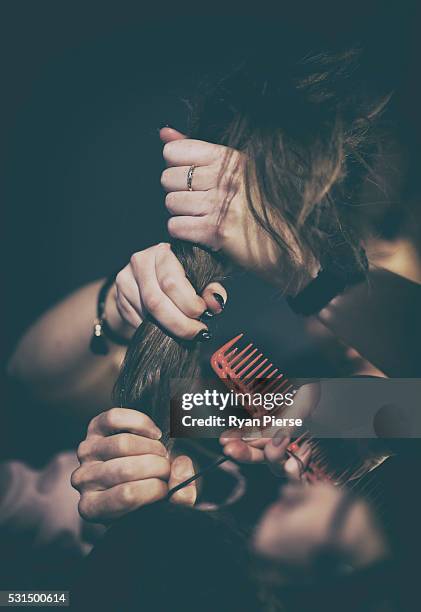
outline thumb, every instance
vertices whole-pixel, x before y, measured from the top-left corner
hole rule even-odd
[[[159,130],[159,135],[162,142],[165,143],[173,141],[187,138],[187,136],[176,130],[175,129],[168,126],[165,126]]]
[[[168,485],[169,489],[170,490],[194,475],[195,474],[193,463],[189,457],[185,455],[180,455],[174,459],[171,465],[171,472]],[[170,500],[172,503],[191,506],[195,503],[197,495],[196,481],[193,482],[177,491],[171,496]]]

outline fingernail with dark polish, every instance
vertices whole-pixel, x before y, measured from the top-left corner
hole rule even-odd
[[[212,336],[210,332],[206,329],[201,329],[195,337],[195,340],[201,342],[208,341],[212,339]]]
[[[220,294],[216,293],[213,293],[213,295],[215,299],[218,303],[220,305],[221,309],[224,309],[225,305],[225,302],[223,298]]]
[[[208,310],[205,310],[202,314],[200,318],[206,319],[207,318],[212,318],[214,315],[215,314]]]

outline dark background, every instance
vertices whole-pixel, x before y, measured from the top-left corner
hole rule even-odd
[[[164,124],[186,129],[186,101],[205,74],[219,73],[229,57],[271,39],[279,44],[279,54],[292,49],[312,50],[339,48],[357,41],[365,47],[366,68],[382,89],[395,89],[394,109],[403,137],[416,149],[419,142],[419,10],[416,2],[315,3],[279,2],[275,13],[258,6],[251,12],[215,8],[207,14],[199,6],[173,5],[171,9],[162,4],[147,10],[139,3],[49,2],[2,2],[0,7],[1,109],[0,155],[2,276],[1,357],[3,364],[21,333],[41,312],[71,290],[88,281],[106,275],[125,264],[132,253],[166,238],[164,200],[159,180],[163,163],[157,129]],[[299,323],[286,312],[280,298],[273,299],[243,283],[237,308],[234,303],[235,333],[246,326],[249,332],[259,331],[286,352],[300,352],[308,340]]]

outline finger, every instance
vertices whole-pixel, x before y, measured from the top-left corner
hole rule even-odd
[[[223,450],[224,454],[232,458],[237,461],[242,462],[250,463],[261,462],[264,460],[264,451],[260,449],[252,447],[252,446],[240,440],[233,440],[224,445]]]
[[[221,313],[223,310],[227,301],[228,296],[226,290],[219,282],[213,282],[207,285],[202,293],[202,297],[204,300],[208,309],[215,313]]]
[[[88,427],[88,436],[92,434],[106,436],[121,432],[128,432],[153,439],[158,440],[162,437],[162,433],[151,418],[145,414],[137,410],[115,407],[101,413],[92,419]]]
[[[208,191],[173,191],[168,193],[165,199],[165,204],[167,209],[171,215],[203,216],[211,212],[212,208],[212,205],[207,195]]]
[[[183,455],[175,458],[171,465],[170,476],[168,486],[170,490],[193,476],[195,472],[193,462],[188,456]],[[194,481],[173,494],[170,499],[172,503],[184,505],[194,505],[197,497],[197,486],[196,481]]]
[[[117,295],[116,306],[120,316],[123,320],[130,324],[133,328],[137,329],[141,324],[142,320],[137,311],[127,299],[125,296],[120,293],[119,289],[117,289]]]
[[[146,308],[155,319],[173,335],[186,339],[192,339],[202,330],[207,330],[207,326],[197,320],[187,317],[162,290],[158,281],[156,265],[157,249],[144,252],[144,258],[145,268],[139,267],[135,272],[137,277],[139,277],[142,288],[142,299]],[[162,250],[168,250],[168,245],[160,245]],[[134,265],[138,265],[138,260],[134,260]]]
[[[179,167],[170,167],[165,169],[161,175],[161,184],[164,190],[168,192],[177,192],[182,191],[189,192],[187,182],[187,177],[190,166],[181,166]],[[218,169],[213,166],[206,166],[202,167],[196,167],[193,172],[192,183],[192,192],[202,191],[206,191],[215,187],[218,185]]]
[[[291,456],[285,463],[284,468],[286,476],[292,480],[301,480],[308,465],[311,455],[311,447],[306,441],[297,451],[293,451],[295,456]]]
[[[223,445],[234,440],[241,440],[245,442],[253,447],[258,448],[264,448],[270,439],[262,436],[262,433],[260,429],[249,427],[244,427],[240,428],[235,428],[224,431],[221,435],[219,439],[220,443]]]
[[[129,433],[121,433],[106,437],[98,436],[92,436],[80,444],[78,450],[78,456],[81,463],[98,460],[105,461],[120,457],[134,456],[146,454],[152,454],[167,457],[168,453],[163,444],[156,440]]]
[[[165,126],[159,130],[159,135],[162,142],[165,143],[181,139],[183,139],[187,138],[187,136],[175,129],[168,126]]]
[[[284,464],[287,457],[286,452],[290,441],[290,437],[286,436],[281,433],[281,435],[275,435],[267,444],[264,450],[265,458],[272,472],[277,475],[284,475]]]
[[[172,301],[174,305],[188,317],[193,318],[197,318],[201,316],[206,309],[206,303],[196,292],[187,278],[183,267],[178,259],[170,249],[161,251],[157,253],[156,262],[156,274],[161,289],[166,296]]]
[[[235,428],[226,430],[220,435],[219,440],[220,444],[224,445],[225,444],[233,440],[237,439],[241,439],[242,435],[242,431],[238,428]]]
[[[201,166],[205,166],[213,163],[224,156],[228,149],[223,146],[199,140],[185,138],[185,139],[169,142],[164,146],[163,155],[168,165],[173,166],[188,166],[192,165]]]
[[[83,466],[72,475],[72,483],[75,488],[85,491],[94,490],[104,490],[122,483],[153,478],[159,478],[163,480],[168,480],[170,473],[170,464],[169,459],[153,454],[143,454],[145,455],[115,458],[104,462],[100,462]]]
[[[167,227],[169,233],[172,237],[207,246],[211,248],[216,248],[217,244],[216,242],[215,227],[206,215],[205,217],[172,217],[168,220]]]
[[[84,519],[90,521],[104,521],[119,518],[119,517],[144,505],[150,504],[164,498],[168,490],[167,484],[162,480],[156,478],[119,484],[107,490],[96,492],[89,492],[83,495],[79,503],[79,512]]]
[[[136,281],[131,263],[118,273],[116,279],[117,301],[117,307],[125,313],[129,313],[135,320],[140,322],[136,325],[137,328],[140,324],[143,316],[143,307],[140,294],[139,287]],[[134,315],[131,314],[134,310]]]

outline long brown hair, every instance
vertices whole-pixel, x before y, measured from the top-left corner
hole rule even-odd
[[[241,169],[249,208],[256,221],[279,247],[280,257],[288,259],[294,272],[284,286],[292,293],[299,286],[300,278],[311,260],[322,261],[331,236],[340,234],[354,252],[355,266],[359,266],[363,231],[354,205],[367,175],[378,181],[372,169],[377,165],[371,161],[381,152],[381,139],[375,123],[387,99],[368,96],[365,83],[358,78],[358,53],[353,50],[337,56],[325,54],[314,55],[298,62],[282,65],[252,60],[243,63],[215,85],[206,87],[193,107],[190,133],[192,137],[222,144],[243,152],[244,165]],[[194,342],[184,342],[170,336],[152,319],[147,319],[136,332],[129,347],[115,391],[117,401],[124,406],[136,406],[147,412],[168,432],[168,410],[162,408],[168,406],[170,378],[187,378],[199,375],[200,345]],[[196,291],[200,293],[209,282],[223,279],[226,268],[220,256],[194,245],[175,240],[171,245]]]

